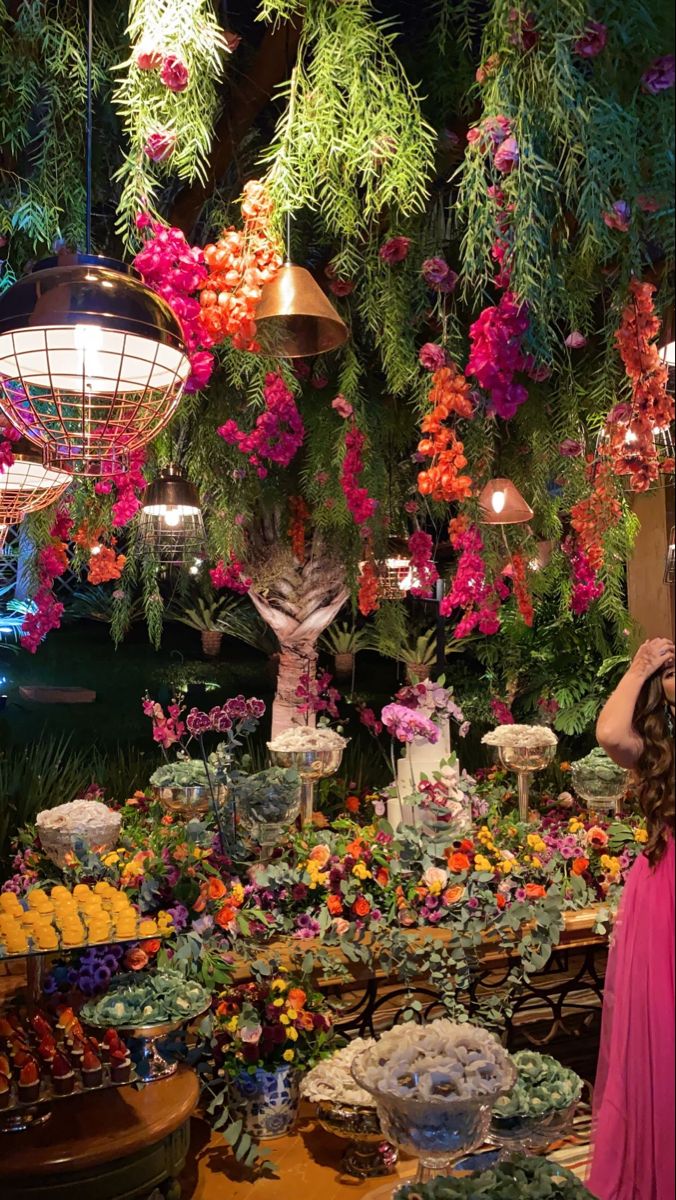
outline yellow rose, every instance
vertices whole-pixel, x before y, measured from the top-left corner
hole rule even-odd
[[[642,844],[646,843],[648,839],[648,835],[647,830],[639,828],[634,831],[634,835],[636,842]]]
[[[242,883],[235,883],[231,889],[231,896],[233,900],[237,905],[241,905],[244,899],[244,889]]]
[[[287,1039],[294,1042],[298,1040],[298,1032],[293,1026],[289,1026],[286,1030],[286,1035]]]
[[[295,1055],[294,1049],[288,1049],[284,1051],[282,1056],[284,1060],[289,1063],[293,1062]]]
[[[546,846],[542,838],[537,834],[529,834],[527,837],[527,843],[532,850],[541,853],[546,850]]]

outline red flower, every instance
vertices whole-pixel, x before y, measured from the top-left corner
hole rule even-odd
[[[329,895],[327,899],[327,907],[332,916],[338,916],[342,914],[343,910],[343,905],[339,896],[335,895]]]
[[[410,245],[410,239],[403,236],[396,236],[388,240],[380,247],[379,254],[381,260],[391,265],[399,263],[407,257]]]
[[[162,81],[168,89],[174,92],[181,92],[187,88],[189,80],[189,71],[185,64],[174,54],[169,54],[163,59],[160,77]]]
[[[352,906],[352,911],[359,917],[364,917],[370,912],[371,908],[369,901],[364,896],[359,896]]]
[[[530,883],[525,885],[525,892],[528,899],[536,899],[544,897],[546,894],[546,890],[542,885]]]
[[[147,157],[152,161],[157,163],[165,161],[171,156],[175,148],[176,142],[176,135],[173,131],[167,130],[161,130],[150,134],[145,143],[144,150]]]
[[[589,866],[589,860],[585,857],[578,857],[573,862],[571,870],[573,875],[582,876]]]

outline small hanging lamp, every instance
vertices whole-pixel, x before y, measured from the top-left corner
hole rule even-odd
[[[9,527],[20,523],[28,513],[38,511],[55,503],[73,480],[68,472],[56,470],[45,465],[39,449],[26,439],[22,438],[12,446],[14,461],[0,476],[0,548],[4,543]]]
[[[141,498],[141,511],[138,521],[138,534],[140,542],[147,552],[162,568],[185,569],[197,575],[205,554],[205,532],[200,498],[196,488],[186,477],[182,469],[174,464],[169,464],[146,489]]]
[[[347,327],[319,285],[307,269],[295,265],[287,261],[272,280],[263,288],[262,296],[256,310],[256,322],[259,339],[266,353],[281,357],[294,358],[314,356],[334,349],[346,342],[348,335]]]
[[[175,409],[191,369],[179,320],[165,301],[153,293],[134,270],[115,260],[91,255],[91,221],[93,0],[88,0],[86,107],[86,234],[84,255],[62,252],[58,257],[42,261],[0,297],[0,406],[14,427],[44,450],[46,461],[74,473],[95,476],[115,474],[121,468],[130,452],[148,443],[167,424]]]
[[[481,511],[481,519],[484,524],[501,525],[526,523],[533,519],[534,513],[511,480],[504,478],[496,478],[489,481],[482,491],[479,497],[479,504]]]

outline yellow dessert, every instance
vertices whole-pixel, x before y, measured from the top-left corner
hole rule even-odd
[[[38,948],[42,950],[57,950],[59,947],[59,941],[56,933],[52,926],[38,929],[35,934],[35,938]]]
[[[139,936],[155,936],[158,931],[157,922],[152,918],[142,918],[139,923],[138,930]]]
[[[4,940],[5,947],[8,954],[22,954],[27,953],[29,946],[28,939],[25,934],[20,929],[14,932],[8,933]]]
[[[77,899],[82,897],[91,895],[91,889],[88,885],[80,883],[74,886],[72,890],[72,895]]]
[[[15,892],[0,893],[0,910],[4,913],[10,914],[14,913],[18,914],[24,911]]]

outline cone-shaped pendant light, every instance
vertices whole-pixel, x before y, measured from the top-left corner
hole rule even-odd
[[[72,476],[67,472],[56,470],[44,465],[42,455],[38,448],[22,437],[12,448],[14,463],[0,475],[0,547],[10,526],[21,522],[26,515],[49,506],[59,499],[72,480]]]
[[[486,524],[501,525],[526,523],[533,518],[534,513],[511,480],[504,478],[496,478],[489,481],[480,494],[479,501],[482,522]]]
[[[348,336],[347,327],[319,285],[307,269],[286,262],[272,281],[266,284],[256,311],[256,322],[259,340],[266,353],[279,357],[296,358],[313,356],[335,349],[346,341]]]
[[[205,533],[200,498],[196,488],[187,478],[180,467],[171,464],[160,471],[156,479],[148,486],[141,498],[142,509],[139,517],[138,530],[140,541],[146,550],[161,567],[179,569],[185,566],[189,571],[200,564],[205,552]]]

